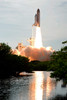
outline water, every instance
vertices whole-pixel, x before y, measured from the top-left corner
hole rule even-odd
[[[13,77],[8,79],[2,80],[0,80],[0,100],[55,100],[55,98],[61,98],[56,100],[63,100],[64,97],[66,97],[66,100],[67,100],[67,85],[66,87],[62,87],[63,82],[62,81],[56,82],[56,80],[52,78],[50,78],[50,72],[47,72],[43,71],[45,72],[39,71],[36,72],[31,74],[33,75],[31,76],[17,77],[19,78]]]

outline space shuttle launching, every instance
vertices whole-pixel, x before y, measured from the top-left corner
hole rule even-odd
[[[37,42],[36,39],[38,34],[38,39],[41,34],[40,29],[40,9],[37,9],[37,12],[34,17],[35,21],[33,25],[32,26],[32,37],[29,39],[26,40],[31,43],[29,44],[33,47],[35,47],[35,42]],[[39,42],[41,39],[40,37],[40,39]]]
[[[40,27],[40,11],[41,10],[37,9],[37,14],[35,14],[35,24],[34,22],[33,26],[37,26]]]

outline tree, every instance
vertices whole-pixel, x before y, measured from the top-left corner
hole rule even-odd
[[[63,44],[67,43],[67,41],[65,41],[63,42],[61,43]]]
[[[29,59],[25,57],[20,56],[12,54],[11,50],[11,46],[10,48],[7,44],[3,43],[0,43],[0,77],[8,77],[14,75],[12,76],[16,75],[16,72],[18,72],[18,74],[23,71],[30,72],[28,71],[32,71],[31,70],[29,66]]]
[[[0,57],[5,56],[9,54],[11,54],[11,46],[10,48],[7,44],[3,43],[0,43]]]
[[[50,75],[53,77],[55,77],[61,79],[65,79],[67,82],[67,46],[63,46],[65,47],[61,48],[61,50],[53,53],[53,55],[51,57],[52,63],[51,64],[51,68],[53,68],[54,72]],[[67,43],[67,41],[66,41],[62,43],[65,43],[63,44]]]

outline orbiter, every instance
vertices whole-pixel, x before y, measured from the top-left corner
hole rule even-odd
[[[34,22],[33,26],[37,26],[40,27],[40,11],[41,10],[37,9],[37,14],[35,14],[35,24]]]

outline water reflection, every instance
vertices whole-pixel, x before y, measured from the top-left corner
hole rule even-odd
[[[30,95],[29,96],[30,98],[28,99],[33,100],[43,100],[43,83],[44,77],[43,72],[35,72],[34,76],[33,77],[30,81],[29,90],[30,90],[29,93]]]
[[[43,79],[44,77],[43,72],[36,72],[35,75],[35,100],[42,100],[43,98]]]
[[[56,80],[51,78],[50,77],[50,72],[46,72],[36,71],[36,72],[32,74],[32,76],[27,77],[27,76],[16,78],[15,77],[8,79],[4,80],[0,80],[0,100],[54,100],[57,95],[64,96],[66,95],[67,91],[67,87],[63,87],[62,89],[61,85],[62,87],[62,81],[56,82]],[[62,100],[61,97],[60,98],[59,96],[60,100]]]
[[[45,71],[44,76],[44,90],[43,88],[44,92],[43,98],[44,100],[48,100],[48,98],[50,98],[53,94],[54,96],[54,91],[56,84],[56,80],[50,78],[50,73],[48,72],[46,73]],[[52,94],[52,92],[53,92],[53,93]]]
[[[44,72],[46,73],[39,71],[41,72],[37,71],[39,72],[35,72],[35,75],[30,85],[31,94],[30,97],[31,95],[31,100],[44,100],[48,99],[51,95],[51,93],[55,87],[56,83],[56,82],[53,78],[53,80],[49,77],[50,73],[48,72],[49,73]],[[34,97],[35,97],[35,98],[34,99]]]

